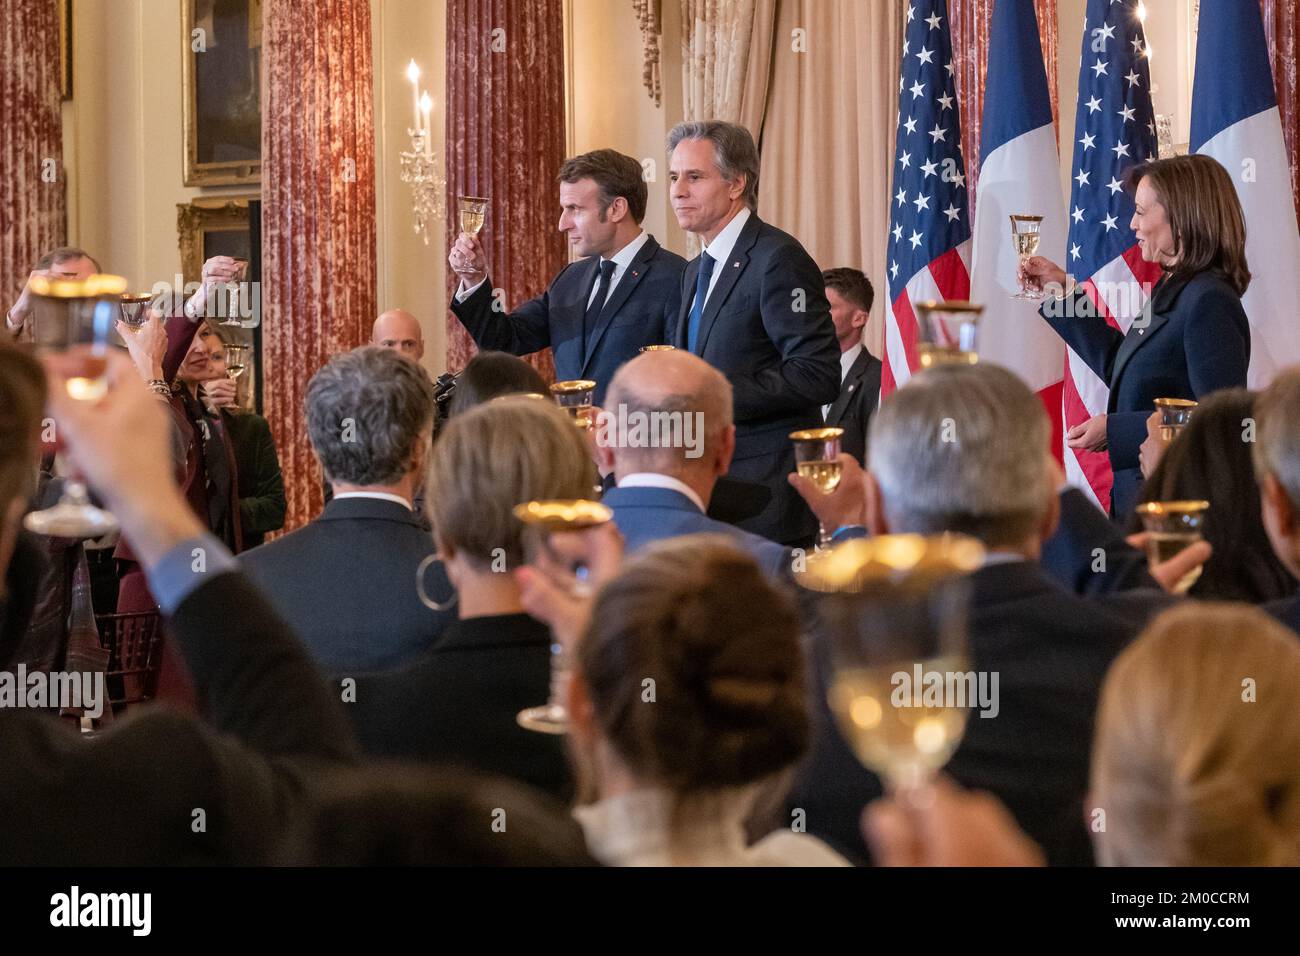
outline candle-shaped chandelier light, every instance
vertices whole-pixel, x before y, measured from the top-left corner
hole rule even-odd
[[[432,149],[432,133],[430,119],[433,103],[427,91],[421,92],[419,82],[421,72],[417,63],[412,59],[406,68],[406,76],[412,86],[414,126],[407,130],[411,143],[411,150],[400,152],[401,180],[411,186],[413,194],[413,215],[415,232],[422,237],[425,244],[429,243],[429,223],[445,219],[445,182]]]

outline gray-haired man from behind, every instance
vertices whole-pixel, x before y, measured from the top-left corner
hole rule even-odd
[[[444,602],[451,589],[433,555],[435,545],[412,508],[415,489],[423,483],[434,415],[432,386],[425,371],[395,350],[366,346],[335,357],[314,376],[308,386],[306,412],[309,436],[334,496],[320,516],[305,527],[239,556],[240,563],[291,625],[327,674],[343,676],[362,670],[395,667],[410,660],[431,643],[455,612],[434,612],[421,599],[421,590],[431,601]]]

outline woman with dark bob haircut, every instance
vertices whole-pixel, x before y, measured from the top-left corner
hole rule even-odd
[[[1207,155],[1186,155],[1138,165],[1126,175],[1133,192],[1132,226],[1144,261],[1161,270],[1146,306],[1125,335],[1112,326],[1060,266],[1042,257],[1033,257],[1021,268],[1028,285],[1050,292],[1040,314],[1109,387],[1107,410],[1066,432],[1069,447],[1089,451],[1107,451],[1114,476],[1110,513],[1123,523],[1133,513],[1141,480],[1139,453],[1155,398],[1197,399],[1217,389],[1246,386],[1251,334],[1241,300],[1251,278],[1245,255],[1246,222],[1228,171]],[[1084,215],[1100,217],[1108,198],[1103,183],[1085,205]]]

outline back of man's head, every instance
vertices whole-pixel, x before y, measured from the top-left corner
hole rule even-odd
[[[1000,366],[983,363],[935,367],[920,373],[883,402],[872,418],[869,441],[869,467],[880,489],[884,516],[891,531],[931,534],[947,531],[971,534],[992,548],[1018,545],[1041,532],[1052,500],[1051,474],[1047,463],[1051,427],[1040,401],[1020,378]]]
[[[1252,453],[1256,475],[1261,485],[1264,524],[1275,552],[1293,574],[1300,571],[1296,545],[1287,539],[1295,535],[1300,514],[1300,366],[1282,371],[1258,397],[1254,406],[1256,430]],[[1291,519],[1283,522],[1284,515]]]
[[[646,472],[675,476],[708,474],[717,470],[719,454],[729,458],[720,464],[723,472],[729,464],[733,418],[731,386],[724,375],[698,357],[684,350],[645,352],[620,367],[607,390],[604,409],[597,423],[597,443],[612,451],[616,475]]]
[[[429,442],[434,410],[432,385],[423,369],[396,352],[373,346],[366,346],[334,357],[311,379],[305,399],[309,437],[329,481],[364,486],[393,485],[411,469],[417,444]]]

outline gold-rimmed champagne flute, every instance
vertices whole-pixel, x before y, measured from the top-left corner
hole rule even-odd
[[[1202,525],[1211,502],[1204,500],[1149,501],[1138,505],[1136,511],[1148,536],[1146,545],[1149,565],[1153,566],[1169,560],[1188,547],[1202,539]],[[1180,594],[1187,592],[1200,576],[1202,570],[1199,565],[1175,584],[1173,591]]]
[[[584,531],[608,523],[613,517],[612,509],[600,502],[582,499],[569,500],[539,500],[520,504],[513,509],[513,515],[525,525],[524,542],[526,558],[531,565],[568,591],[588,597],[592,588],[587,582],[588,569],[582,564],[570,565],[551,546],[550,536]],[[564,705],[570,666],[569,658],[559,640],[551,644],[551,673],[549,697],[547,703],[518,712],[517,723],[526,729],[549,734],[564,734],[568,728],[567,712]]]
[[[794,445],[797,474],[813,482],[823,494],[830,494],[838,487],[842,473],[842,466],[838,458],[841,451],[842,427],[823,427],[792,432],[789,436]],[[830,533],[819,520],[815,551],[826,551],[830,544]]]
[[[917,348],[920,368],[924,369],[941,364],[976,364],[978,360],[978,323],[984,309],[982,305],[962,300],[943,301],[927,300],[915,306],[918,334]]]
[[[1154,403],[1155,407],[1161,416],[1159,427],[1162,440],[1167,444],[1172,442],[1182,428],[1189,422],[1193,411],[1198,405],[1197,401],[1175,398],[1155,398]]]
[[[471,236],[476,236],[484,226],[486,213],[490,201],[488,197],[460,196],[458,202],[459,220],[461,231]]]
[[[554,383],[548,388],[557,404],[569,414],[577,427],[585,430],[591,426],[594,392],[598,383],[590,380],[571,380]]]
[[[225,316],[220,324],[226,326],[241,326],[241,305],[243,297],[243,288],[247,277],[248,259],[244,257],[232,257],[237,269],[237,276],[226,283]]]
[[[1038,252],[1043,216],[1024,214],[1012,214],[1010,218],[1012,239],[1021,267]],[[1033,300],[1042,299],[1046,293],[1029,289],[1022,281],[1020,292],[1012,297],[1014,299]]]
[[[968,644],[969,573],[981,566],[985,551],[978,541],[959,535],[885,535],[842,543],[798,575],[800,585],[818,593],[818,614],[824,629],[816,646],[829,704],[841,733],[861,763],[881,777],[887,790],[905,801],[921,801],[936,772],[949,760],[962,739],[970,708],[981,700],[979,675],[973,673]],[[966,688],[975,688],[973,701]],[[982,684],[991,691],[991,679]]]
[[[122,315],[121,298],[128,285],[121,276],[96,274],[80,280],[55,279],[35,275],[29,281],[34,300],[33,340],[38,351],[59,355],[66,372],[65,389],[73,400],[97,402],[107,393],[107,358],[110,335]],[[119,528],[114,515],[92,504],[85,483],[69,471],[65,474],[61,496],[55,506],[26,514],[23,525],[34,533],[46,536],[79,539],[100,537]]]

